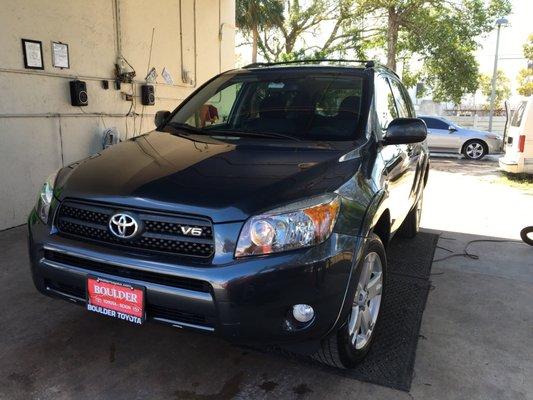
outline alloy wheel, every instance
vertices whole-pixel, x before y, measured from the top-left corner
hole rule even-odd
[[[348,323],[348,331],[351,345],[358,350],[364,348],[369,342],[373,333],[379,313],[381,302],[383,282],[383,271],[381,259],[376,252],[370,252],[364,259],[361,273],[357,287],[350,317]]]
[[[473,142],[468,144],[465,150],[465,151],[469,158],[473,159],[477,159],[481,157],[484,153],[484,149],[482,144],[478,142]]]

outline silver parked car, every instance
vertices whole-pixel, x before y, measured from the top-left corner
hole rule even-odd
[[[465,128],[443,117],[431,116],[418,116],[426,123],[428,130],[428,144],[430,152],[442,152],[463,154],[466,158],[474,160],[480,160],[487,154],[501,152],[503,144],[503,139],[500,135],[488,132]]]

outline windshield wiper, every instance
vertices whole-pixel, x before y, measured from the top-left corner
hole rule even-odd
[[[181,129],[188,132],[196,134],[208,135],[210,134],[201,128],[198,128],[188,124],[184,123],[171,122],[166,125],[176,129]]]
[[[296,137],[291,135],[273,132],[268,132],[246,131],[224,130],[209,129],[202,132],[206,133],[209,132],[208,134],[212,135],[216,135],[218,134],[231,136],[242,137],[247,137],[254,136],[258,137],[279,138],[288,139],[296,141],[303,141]]]
[[[198,128],[188,124],[184,123],[171,122],[167,125],[176,129],[181,129],[187,132],[195,134],[208,135],[212,136],[215,135],[224,135],[240,137],[251,136],[262,137],[279,138],[288,139],[296,141],[302,141],[298,138],[290,135],[280,133],[272,132],[243,131],[230,130],[218,129],[206,129]]]

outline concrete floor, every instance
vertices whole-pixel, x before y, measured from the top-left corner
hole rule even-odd
[[[0,232],[0,248],[3,252],[0,273],[0,399],[123,399],[159,398],[204,400],[211,399],[287,398],[303,399],[533,399],[533,247],[515,243],[473,243],[468,250],[480,256],[478,260],[457,257],[434,263],[432,280],[435,287],[430,293],[422,325],[411,392],[406,393],[341,377],[271,355],[258,354],[234,347],[218,339],[152,324],[137,327],[88,313],[79,307],[41,296],[32,288],[25,248],[25,232],[23,227]],[[469,240],[488,238],[502,240],[517,238],[528,211],[531,218],[533,198],[527,191],[507,187],[486,178],[496,169],[493,162],[474,164],[461,160],[435,158],[426,194],[423,227],[442,233],[439,246],[460,254]],[[451,253],[440,248],[435,255],[436,260]],[[500,208],[503,202],[510,203],[505,212]]]

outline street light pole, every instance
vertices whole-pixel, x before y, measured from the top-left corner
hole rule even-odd
[[[491,85],[491,94],[490,101],[489,118],[489,122],[488,131],[492,133],[492,129],[494,110],[494,106],[496,86],[498,57],[499,49],[500,34],[501,26],[507,24],[508,20],[505,18],[500,18],[496,21],[497,27],[497,35],[496,48],[493,73]]]

